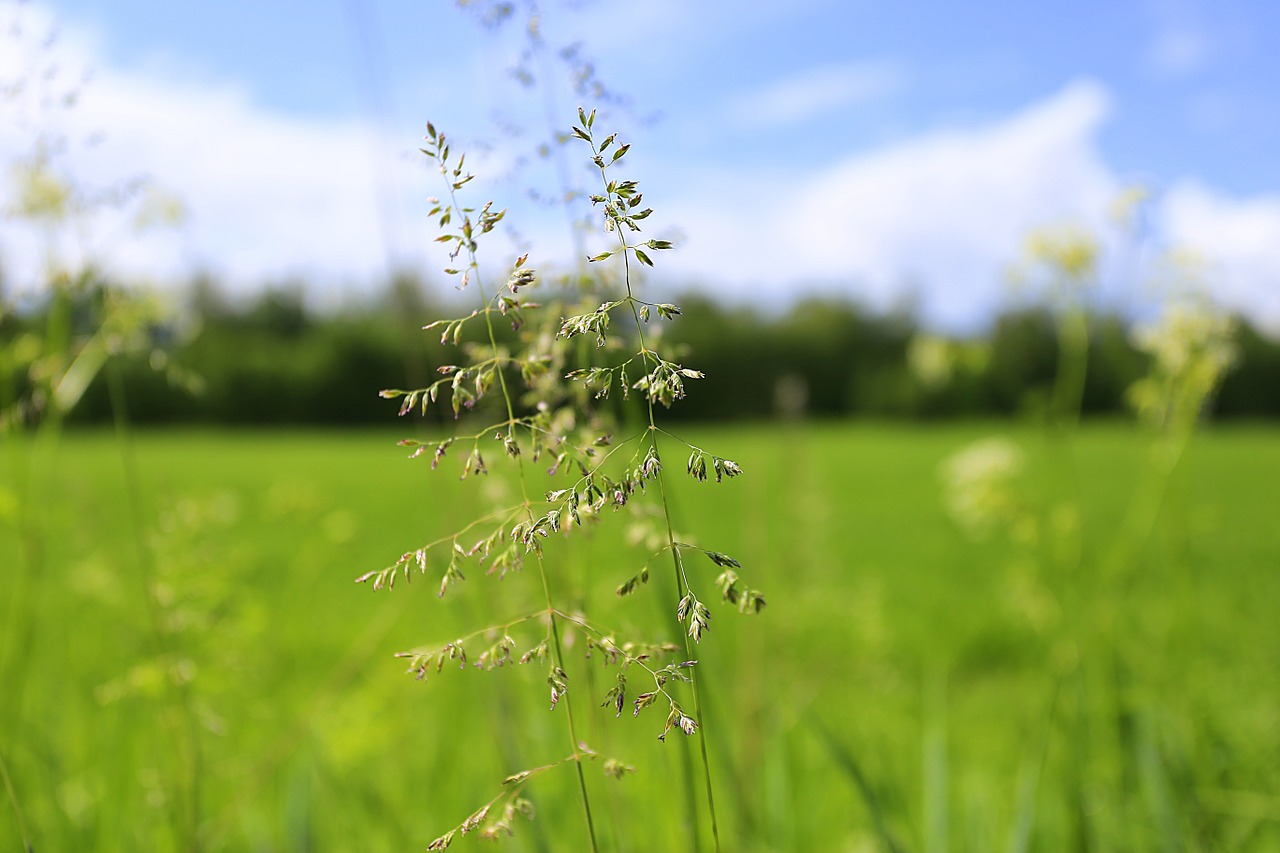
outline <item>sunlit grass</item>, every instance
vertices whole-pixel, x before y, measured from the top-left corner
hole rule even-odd
[[[358,574],[393,562],[409,543],[469,519],[469,498],[452,477],[407,460],[390,433],[175,433],[141,434],[136,447],[164,620],[177,650],[167,658],[155,654],[124,502],[120,454],[109,434],[68,435],[50,479],[45,568],[25,603],[36,615],[20,706],[6,695],[0,746],[36,849],[164,849],[174,844],[165,804],[180,759],[162,668],[179,667],[197,701],[200,836],[210,849],[417,849],[474,808],[474,792],[494,786],[493,767],[514,770],[564,757],[554,714],[528,712],[546,686],[523,670],[445,672],[422,685],[404,674],[393,652],[449,638],[478,620],[476,589],[490,608],[532,577],[471,577],[442,602],[431,579],[376,595],[351,583]],[[938,847],[941,831],[954,851],[1006,846],[1020,812],[1019,778],[1051,718],[1057,648],[1035,626],[1011,580],[1007,546],[970,543],[946,516],[937,469],[953,450],[992,431],[978,426],[759,426],[693,433],[742,463],[747,473],[706,500],[709,486],[681,481],[673,497],[677,524],[743,559],[763,589],[783,589],[757,621],[715,617],[716,644],[705,644],[712,721],[734,715],[734,742],[712,742],[730,850]],[[1191,847],[1199,836],[1230,840],[1235,849],[1269,849],[1280,842],[1280,719],[1276,713],[1280,529],[1275,523],[1280,441],[1273,429],[1212,429],[1196,439],[1126,598],[1126,693],[1141,710],[1136,756],[1113,756],[1151,809],[1129,815],[1135,849],[1159,849],[1170,831]],[[656,802],[679,770],[677,744],[657,745],[649,726],[595,714],[584,738],[596,749],[637,766],[614,793],[593,775],[606,847],[640,851],[684,847],[684,810],[638,813],[609,801]],[[1085,528],[1099,542],[1114,529],[1141,462],[1142,438],[1131,426],[1086,426],[1077,440]],[[675,621],[643,600],[615,602],[611,590],[633,572],[639,552],[591,540],[585,590],[617,622],[677,638]],[[1057,738],[1045,756],[1030,839],[1039,849],[1060,849],[1069,842],[1071,761]],[[515,851],[554,844],[558,823],[577,821],[574,789],[550,778],[529,788],[540,814],[508,842]],[[18,843],[14,812],[8,802],[0,812],[0,845]],[[11,526],[0,529],[0,566],[18,562]],[[1016,432],[1037,472],[1038,433]],[[0,572],[0,605],[9,612],[13,572]],[[601,674],[586,705],[599,703],[611,679]],[[514,718],[523,728],[519,739],[493,736]],[[1171,818],[1158,804],[1167,795],[1178,809]]]

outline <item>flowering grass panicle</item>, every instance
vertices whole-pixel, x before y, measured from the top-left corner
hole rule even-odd
[[[381,397],[398,401],[401,416],[444,405],[459,427],[440,438],[402,440],[413,458],[428,458],[434,470],[454,458],[463,479],[498,473],[504,459],[516,497],[494,505],[459,529],[434,536],[388,565],[356,579],[378,590],[422,574],[436,574],[441,599],[478,569],[500,578],[531,563],[536,569],[537,602],[521,613],[501,615],[461,637],[448,637],[399,653],[419,680],[453,669],[494,670],[533,666],[545,669],[545,698],[553,711],[562,707],[570,753],[561,761],[506,776],[503,791],[429,845],[440,850],[471,831],[490,838],[512,833],[515,816],[533,817],[532,803],[521,793],[529,781],[560,766],[575,767],[588,847],[599,850],[596,812],[582,768],[598,754],[582,741],[574,666],[566,657],[568,632],[580,638],[574,645],[615,669],[598,707],[637,718],[655,706],[666,710],[657,737],[664,742],[672,732],[699,737],[706,723],[695,649],[710,629],[714,597],[744,613],[760,613],[766,597],[743,580],[737,558],[678,540],[673,523],[664,454],[678,444],[687,475],[697,483],[722,482],[743,474],[739,463],[679,439],[658,425],[657,408],[673,406],[703,374],[666,354],[651,324],[674,321],[682,312],[678,306],[639,298],[637,267],[654,265],[653,255],[674,248],[670,240],[635,238],[651,214],[635,181],[614,179],[610,171],[631,149],[613,134],[596,141],[593,114],[580,109],[572,135],[587,144],[602,187],[590,200],[603,215],[603,231],[615,245],[588,258],[594,266],[616,258],[621,275],[593,277],[597,290],[585,294],[586,303],[557,316],[527,296],[541,282],[526,253],[512,262],[501,287],[489,285],[477,255],[483,240],[506,216],[490,202],[474,207],[460,198],[473,176],[442,133],[429,123],[423,153],[437,164],[446,190],[430,208],[450,257],[445,273],[476,294],[476,307],[463,316],[435,321],[423,327],[458,349],[460,358],[437,368],[440,378],[421,388],[382,390]],[[619,637],[583,608],[566,605],[584,598],[567,566],[568,534],[590,525],[630,532],[607,521],[613,515],[660,523],[654,552],[636,569],[620,576],[616,595],[629,597],[649,582],[653,560],[665,555],[671,562],[676,597],[668,607],[684,641]],[[708,816],[715,849],[720,843],[706,739],[698,737]],[[633,428],[605,407],[612,395],[644,402],[643,422]],[[614,757],[603,760],[603,775],[619,779],[636,769]],[[685,563],[699,553],[719,572],[703,581]]]

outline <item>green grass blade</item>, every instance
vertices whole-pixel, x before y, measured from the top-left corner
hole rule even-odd
[[[834,760],[836,765],[847,777],[857,791],[872,818],[876,835],[889,853],[905,853],[905,850],[889,828],[885,813],[870,783],[853,753],[819,720],[813,716],[808,716],[808,724],[822,742]]]

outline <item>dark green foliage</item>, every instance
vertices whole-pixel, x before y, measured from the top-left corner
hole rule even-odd
[[[401,280],[389,293],[360,310],[320,312],[308,308],[296,291],[270,290],[238,309],[211,295],[208,284],[197,290],[191,300],[195,331],[182,338],[176,330],[158,330],[157,339],[167,363],[176,366],[189,382],[174,381],[173,373],[155,369],[155,354],[143,354],[124,361],[122,366],[131,404],[131,416],[137,423],[276,424],[317,424],[348,425],[385,423],[389,405],[369,390],[369,376],[385,377],[404,386],[423,381],[433,364],[440,364],[445,347],[415,324],[406,327],[405,299],[414,303],[412,316],[424,316],[419,285]],[[101,423],[111,418],[105,379],[90,386],[73,418],[81,423]],[[440,423],[438,412],[430,414],[430,421]]]
[[[1236,341],[1240,358],[1237,367],[1226,376],[1218,392],[1214,407],[1217,414],[1224,417],[1280,418],[1280,347],[1274,339],[1266,338],[1256,329],[1242,321],[1238,328]]]
[[[985,337],[991,356],[980,370],[959,372],[940,387],[926,387],[908,368],[906,354],[919,322],[904,313],[878,314],[843,299],[806,299],[779,315],[721,305],[705,297],[684,296],[680,322],[671,325],[667,339],[708,378],[667,416],[679,420],[765,419],[786,414],[799,393],[797,414],[819,417],[857,416],[929,419],[1041,412],[1056,369],[1057,348],[1053,316],[1041,308],[1001,314]],[[397,388],[425,385],[433,366],[448,361],[451,348],[440,344],[438,334],[423,333],[415,319],[451,313],[432,304],[417,281],[402,278],[368,304],[325,312],[307,306],[295,289],[273,289],[246,303],[234,306],[207,281],[195,283],[187,300],[191,331],[166,326],[151,330],[152,345],[166,357],[159,371],[153,352],[121,360],[132,418],[140,423],[373,425],[384,423],[391,404],[369,392],[368,376],[378,376]],[[1241,319],[1238,326],[1240,361],[1227,376],[1210,410],[1213,417],[1280,417],[1280,344]],[[1146,358],[1134,348],[1128,326],[1114,315],[1090,320],[1090,353],[1081,410],[1087,415],[1124,414],[1124,390],[1146,370]],[[81,423],[106,423],[110,417],[105,377],[96,379],[71,417]],[[43,310],[0,318],[0,333],[10,337],[42,326]],[[90,292],[73,314],[88,323],[95,299]],[[515,339],[509,323],[496,326],[500,341]],[[448,412],[430,411],[428,423],[444,423]],[[624,405],[615,382],[611,405]]]
[[[1029,395],[1042,396],[1055,378],[1057,353],[1053,317],[1046,311],[1027,311],[1004,315],[997,320],[991,336],[991,366],[987,383],[994,411],[1004,414],[1015,413],[1028,402]]]

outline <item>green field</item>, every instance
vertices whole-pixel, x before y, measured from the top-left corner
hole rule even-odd
[[[676,529],[743,562],[743,574],[770,602],[759,617],[717,607],[699,661],[709,705],[700,735],[657,741],[664,711],[636,719],[597,708],[614,675],[573,648],[570,687],[591,748],[637,768],[619,782],[586,768],[605,850],[698,850],[701,799],[684,795],[697,737],[707,737],[726,851],[1280,850],[1280,432],[1257,427],[1214,428],[1198,435],[1141,534],[1124,538],[1126,513],[1146,460],[1146,438],[1128,424],[1085,426],[1069,449],[1028,428],[976,423],[969,426],[781,425],[693,431],[685,437],[742,463],[747,475],[718,486],[675,477]],[[37,850],[418,850],[498,792],[506,775],[563,758],[570,750],[558,709],[548,712],[543,670],[451,671],[415,682],[393,652],[448,640],[538,607],[536,573],[472,577],[439,600],[437,567],[411,585],[375,592],[352,579],[465,524],[501,476],[477,483],[405,458],[392,433],[168,433],[140,434],[127,454],[110,434],[69,434],[55,447],[5,447],[0,526],[0,751],[12,790],[0,805],[0,849],[20,849],[22,824]],[[672,584],[656,563],[654,582],[622,601],[611,592],[649,556],[604,528],[626,521],[606,516],[601,526],[551,541],[546,550],[566,609],[585,602],[624,636],[676,638]],[[973,541],[947,515],[938,466],[959,447],[993,433],[1010,434],[1027,453],[1025,485],[1038,533]],[[510,850],[585,850],[575,779],[567,765],[530,783],[538,817],[505,843]],[[15,531],[24,505],[33,509],[26,552]],[[39,454],[27,491],[20,475],[29,453]]]

